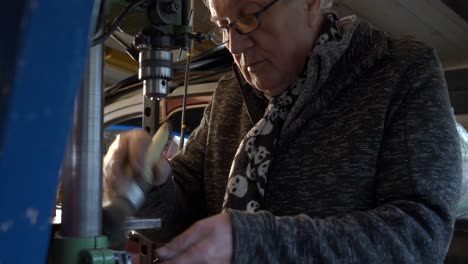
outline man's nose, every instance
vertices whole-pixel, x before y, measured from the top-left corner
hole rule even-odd
[[[232,27],[229,31],[229,40],[227,43],[227,47],[231,53],[232,54],[239,54],[243,52],[245,50],[253,45],[253,40],[246,34],[240,34],[233,28]]]

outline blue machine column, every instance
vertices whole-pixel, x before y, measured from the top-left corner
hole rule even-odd
[[[91,37],[94,33],[95,23],[99,9],[98,1],[90,0],[37,0],[25,2],[23,16],[16,36],[7,36],[13,39],[20,39],[16,60],[10,65],[11,69],[9,76],[0,75],[2,89],[9,86],[6,110],[2,108],[0,143],[0,208],[0,263],[44,263],[46,259],[50,236],[51,227],[50,220],[53,213],[60,170],[65,154],[66,147],[73,121],[73,105],[82,80],[83,69],[87,60]],[[3,10],[8,14],[8,4]]]

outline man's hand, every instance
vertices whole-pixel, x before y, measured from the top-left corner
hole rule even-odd
[[[180,264],[189,263],[231,263],[232,259],[233,249],[232,223],[231,216],[227,213],[220,213],[220,214],[198,221],[183,233],[161,248],[157,249],[157,254],[164,263],[176,263]]]
[[[151,143],[151,138],[149,134],[141,130],[131,130],[117,136],[116,140],[111,145],[104,159],[103,165],[104,187],[105,193],[111,198],[120,186],[125,186],[131,179],[132,176],[141,175],[143,170],[146,151]],[[154,180],[153,184],[157,185],[164,184],[171,173],[171,168],[167,159],[163,157],[163,158],[155,163],[153,169]]]

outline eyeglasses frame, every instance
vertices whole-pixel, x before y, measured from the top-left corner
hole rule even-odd
[[[215,44],[220,45],[226,44],[229,40],[229,39],[225,41],[220,43],[215,41],[213,37],[212,36],[212,32],[215,32],[216,30],[223,29],[227,29],[229,34],[231,28],[235,28],[236,32],[242,35],[246,35],[251,33],[258,29],[261,25],[261,23],[260,16],[264,13],[276,3],[280,0],[273,0],[273,1],[264,7],[259,11],[255,13],[242,16],[239,17],[235,20],[222,27],[218,27],[218,26],[213,29],[207,34],[210,38]],[[247,32],[241,32],[239,28],[235,24],[240,20],[250,16],[254,16],[257,22],[257,26],[253,29]]]

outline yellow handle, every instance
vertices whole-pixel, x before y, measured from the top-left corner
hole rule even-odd
[[[162,125],[155,134],[152,139],[152,142],[148,149],[147,154],[146,152],[143,173],[143,177],[148,183],[152,184],[154,177],[152,168],[154,163],[159,160],[160,160],[163,154],[164,148],[168,142],[169,136],[169,127],[168,123],[163,123]]]

